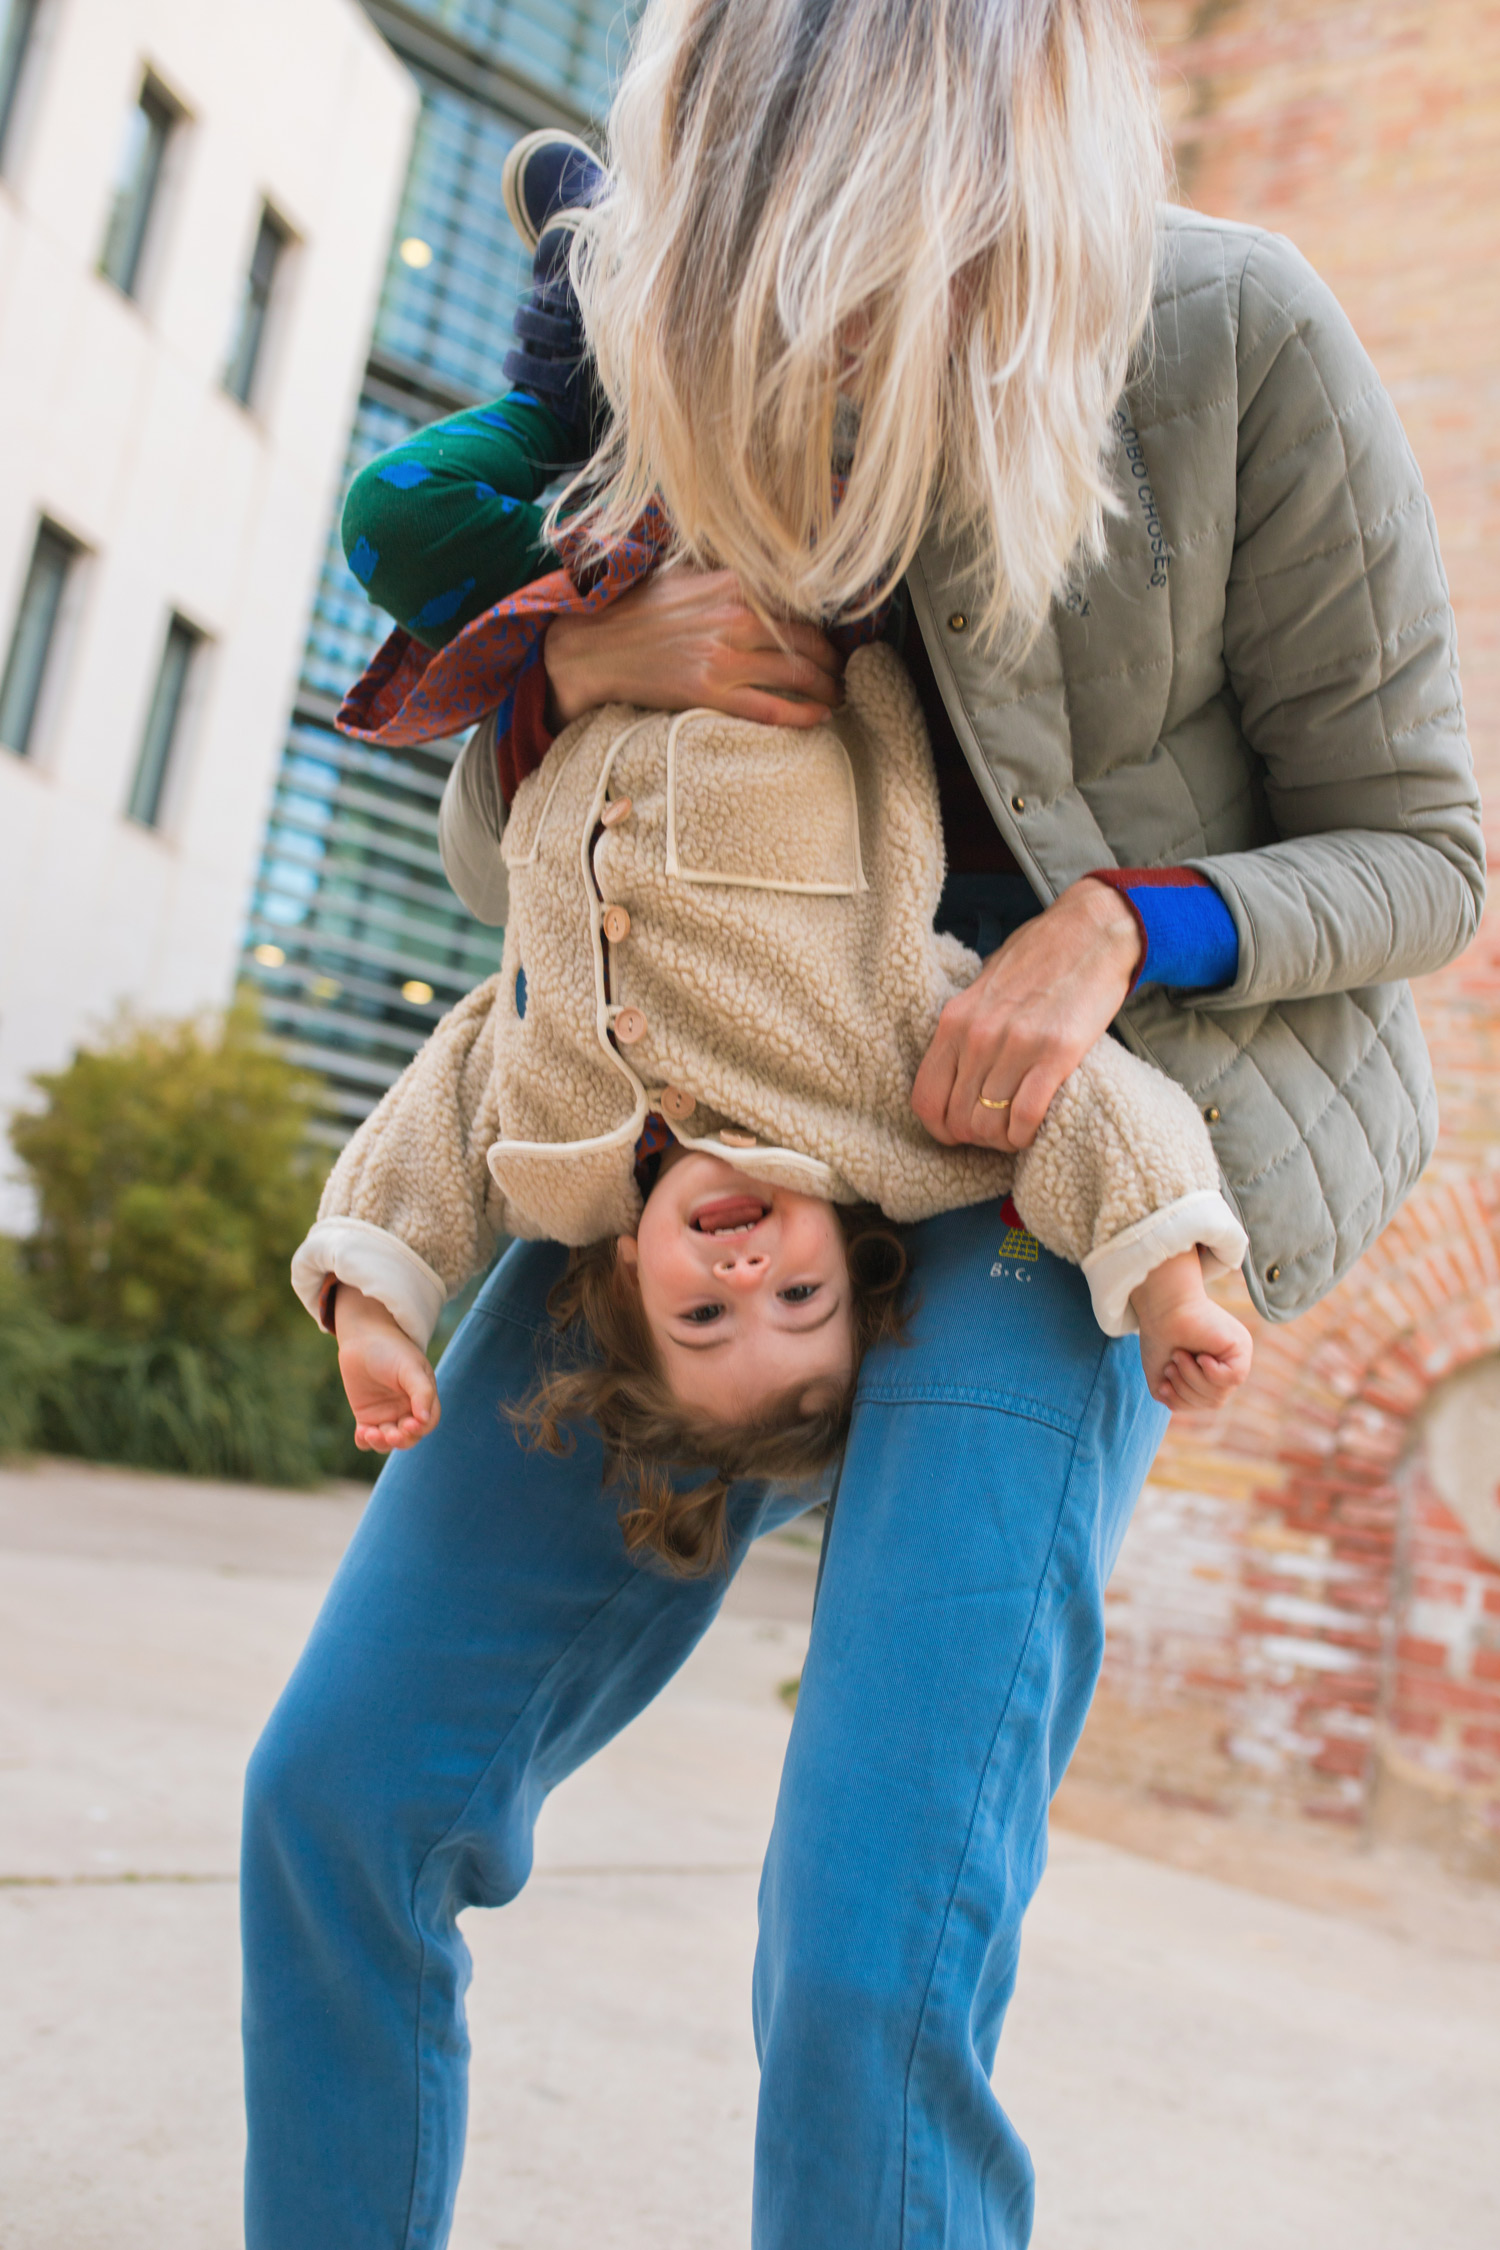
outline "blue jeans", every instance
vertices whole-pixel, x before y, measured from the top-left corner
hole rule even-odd
[[[1144,1390],[1136,1341],[1103,1339],[1078,1272],[1046,1256],[1002,1256],[1003,1221],[992,1206],[948,1215],[910,1232],[919,1304],[909,1344],[872,1353],[861,1384],[761,1890],[753,2017],[761,2067],[754,2210],[755,2250],[1012,2250],[1031,2235],[1032,2168],[988,2081],[1014,1981],[1022,1917],[1045,1865],[1047,1805],[1077,1740],[1100,1666],[1103,1588],[1166,1419]],[[447,2240],[465,2137],[467,1950],[455,1922],[462,1908],[508,1902],[528,1878],[534,1820],[547,1793],[654,1698],[714,1619],[725,1581],[677,1582],[627,1560],[589,1436],[564,1461],[521,1452],[496,1410],[528,1390],[558,1250],[521,1244],[498,1267],[443,1360],[441,1428],[386,1468],[249,1771],[243,1862],[249,2250],[435,2250]],[[746,1489],[733,1506],[733,1557],[804,1504]]]

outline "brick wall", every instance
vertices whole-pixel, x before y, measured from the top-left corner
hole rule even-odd
[[[1500,1351],[1500,905],[1462,961],[1420,987],[1419,1002],[1438,1074],[1444,1126],[1433,1169],[1379,1246],[1338,1292],[1292,1328],[1258,1328],[1256,1374],[1222,1416],[1174,1424],[1111,1587],[1106,1685],[1093,1735],[1118,1769],[1133,1756],[1123,1715],[1179,1714],[1194,1798],[1228,1809],[1266,1803],[1326,1820],[1418,1830],[1474,1865],[1500,1874],[1500,1572],[1437,1494],[1425,1455],[1424,1413],[1439,1386]],[[1471,738],[1486,797],[1492,866],[1500,859],[1500,8],[1474,0],[1182,5],[1146,0],[1185,202],[1288,234],[1335,287],[1399,406],[1433,498],[1457,612]],[[1160,1727],[1135,1728],[1160,1794]]]

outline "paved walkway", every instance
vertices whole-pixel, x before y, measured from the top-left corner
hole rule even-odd
[[[0,2250],[234,2250],[240,2150],[233,1878],[239,1771],[358,1512],[358,1496],[297,1497],[52,1466],[0,1479]],[[998,2086],[1036,2152],[1042,2183],[1037,2250],[1495,2250],[1500,2220],[1500,1912],[1465,1901],[1462,1944],[1446,1936],[1440,1883],[1420,1939],[1263,1896],[1062,1833],[1029,1930]],[[472,2135],[454,2250],[744,2250],[755,2081],[747,2003],[756,1879],[789,1721],[779,1688],[800,1669],[815,1560],[809,1547],[779,1541],[751,1561],[719,1623],[669,1693],[546,1809],[533,1882],[513,1909],[467,1922],[474,1953]]]

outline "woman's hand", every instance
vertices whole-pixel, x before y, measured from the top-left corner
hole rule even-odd
[[[355,1420],[355,1442],[358,1449],[382,1452],[408,1449],[438,1424],[440,1409],[432,1367],[426,1357],[380,1302],[341,1282],[334,1301],[334,1327],[339,1346],[339,1370]]]
[[[775,631],[746,607],[733,573],[667,569],[647,579],[601,611],[557,618],[545,635],[543,655],[548,681],[548,723],[557,731],[584,712],[615,701],[655,710],[681,710],[702,706],[759,722],[794,727],[815,725],[840,701],[842,661],[826,637],[812,625],[788,621]]]
[[[1138,928],[1128,904],[1109,886],[1084,877],[1008,938],[966,990],[947,1003],[915,1081],[911,1106],[935,1140],[1017,1150],[1031,1145],[1057,1089],[1114,1019],[1127,994],[1141,954]]]

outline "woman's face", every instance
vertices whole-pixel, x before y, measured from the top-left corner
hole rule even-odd
[[[737,1167],[704,1152],[674,1150],[667,1155],[634,1237],[620,1237],[619,1256],[634,1271],[665,1379],[680,1405],[732,1424],[746,1420],[768,1400],[802,1384],[805,1411],[815,1411],[849,1382],[854,1366],[852,1295],[843,1232],[829,1202],[754,1180]]]

